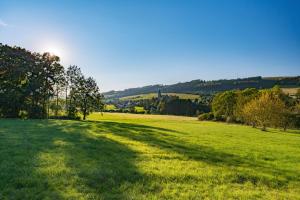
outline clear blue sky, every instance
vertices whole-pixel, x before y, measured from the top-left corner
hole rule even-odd
[[[30,1],[0,0],[0,42],[5,44],[21,46],[33,51],[45,51],[50,49],[60,54],[64,66],[75,64],[82,68],[85,74],[92,76],[96,79],[103,91],[114,90],[159,83],[168,84],[196,79],[210,80],[215,79],[245,77],[261,75],[266,76],[300,75],[300,1],[296,0],[200,0],[138,0],[134,1],[120,0],[95,1],[91,0],[73,1],[50,0]]]

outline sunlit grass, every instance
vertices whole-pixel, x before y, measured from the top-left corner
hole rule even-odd
[[[0,120],[0,199],[109,199],[231,199],[300,199],[300,131],[284,132],[272,129],[266,132],[244,126],[210,122],[199,122],[195,118],[170,116],[150,115],[117,114],[104,113],[91,115],[88,122],[78,121],[40,120]]]

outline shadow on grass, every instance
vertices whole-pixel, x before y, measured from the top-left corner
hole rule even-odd
[[[46,198],[53,199],[77,199],[81,198],[92,199],[129,199],[126,193],[126,187],[135,183],[143,177],[134,165],[135,153],[130,150],[124,145],[103,137],[89,137],[88,130],[90,126],[85,126],[85,123],[68,121],[63,122],[31,120],[25,122],[20,120],[5,120],[0,122],[0,199],[42,199]]]
[[[177,153],[183,156],[183,159],[189,159],[197,161],[205,162],[211,165],[218,166],[233,167],[237,174],[236,178],[233,178],[232,182],[237,183],[241,183],[250,182],[254,184],[262,184],[274,188],[279,188],[287,186],[290,180],[300,182],[300,174],[298,170],[294,169],[281,169],[268,163],[248,157],[243,157],[216,150],[210,147],[197,144],[191,144],[172,134],[173,130],[142,125],[131,123],[109,122],[102,122],[90,121],[85,123],[89,124],[105,131],[111,132],[114,134],[122,136],[132,140],[140,141],[167,151]],[[260,173],[253,173],[254,170]]]
[[[41,199],[48,197],[55,199],[85,198],[90,199],[128,199],[132,198],[128,188],[136,195],[144,193],[160,193],[161,187],[152,183],[157,181],[163,177],[149,177],[141,172],[135,165],[138,154],[125,145],[105,137],[105,133],[110,133],[157,147],[163,150],[180,154],[183,159],[199,161],[215,166],[231,168],[236,171],[237,176],[231,177],[231,182],[241,184],[248,182],[255,184],[262,184],[268,187],[275,188],[286,187],[290,181],[299,181],[300,173],[292,169],[288,170],[277,168],[261,161],[257,161],[253,159],[218,151],[210,147],[186,143],[179,138],[172,134],[174,130],[131,123],[125,123],[106,121],[83,121],[31,120],[27,121],[15,120],[2,120],[0,125],[0,199],[4,197],[12,199]],[[189,180],[197,180],[199,177],[188,177]],[[254,170],[263,173],[259,175],[252,173]],[[98,134],[90,134],[90,130]],[[187,180],[180,180],[186,183]]]

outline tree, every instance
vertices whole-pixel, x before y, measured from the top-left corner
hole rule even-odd
[[[259,91],[257,89],[253,88],[247,88],[247,89],[240,91],[237,92],[236,107],[235,105],[234,115],[237,121],[242,122],[246,121],[243,118],[243,109],[245,105],[246,104],[259,95]]]
[[[235,91],[224,91],[226,92],[219,93],[213,98],[212,105],[212,110],[216,118],[227,119],[225,120],[232,121],[234,118],[234,111],[236,106],[237,96],[237,92]]]
[[[59,63],[59,57],[50,55],[49,53],[39,54],[28,51],[19,47],[12,47],[0,44],[0,78],[1,112],[4,117],[18,117],[20,112],[25,113],[32,118],[42,118],[46,116],[46,107],[49,106],[49,99],[54,93],[54,86],[57,80],[57,77],[63,72],[63,68]]]
[[[101,98],[98,87],[93,79],[85,79],[79,67],[75,66],[70,66],[65,74],[63,66],[60,63],[59,57],[46,53],[40,54],[31,52],[19,47],[12,47],[0,44],[0,117],[9,117],[14,118],[18,117],[39,118],[44,118],[49,117],[50,108],[55,111],[56,116],[62,104],[59,98],[64,88],[66,95],[66,106],[69,116],[76,117],[77,111],[82,111],[85,117],[90,111],[95,109],[94,104],[102,105]]]
[[[77,105],[78,103],[76,98],[79,92],[79,86],[82,82],[84,78],[82,73],[79,67],[78,67],[74,65],[73,66],[69,66],[66,72],[66,79],[65,77],[66,83],[66,91],[67,93],[69,87],[69,94],[66,94],[66,104],[67,113],[68,117],[73,119],[77,118],[77,112],[78,114]],[[68,103],[67,101],[68,99],[69,101]]]
[[[248,124],[252,124],[254,126],[261,126],[262,130],[266,130],[266,127],[271,126],[279,126],[281,123],[284,117],[284,113],[286,112],[286,108],[282,100],[277,96],[276,96],[270,92],[263,92],[260,96],[252,100],[245,105],[243,109],[243,117]]]
[[[157,98],[160,100],[162,97],[161,91],[162,90],[158,89],[158,94]]]
[[[75,95],[75,99],[76,103],[80,109],[80,111],[83,115],[83,120],[85,120],[87,115],[91,112],[94,111],[98,111],[102,109],[103,109],[103,105],[101,101],[102,97],[99,91],[99,89],[94,79],[90,77],[86,79],[83,76],[83,78],[79,83],[78,91]]]

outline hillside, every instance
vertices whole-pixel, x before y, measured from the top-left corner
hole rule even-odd
[[[144,94],[129,96],[124,97],[120,98],[121,102],[123,100],[130,100],[135,101],[145,99],[151,99],[157,97],[157,93],[147,93],[149,94]],[[176,93],[162,93],[162,95],[175,96],[179,97],[181,99],[191,99],[191,100],[199,98],[199,95],[195,94]]]
[[[288,77],[262,77],[254,77],[244,78],[225,80],[217,80],[211,81],[197,80],[169,85],[160,85],[160,84],[141,87],[135,88],[126,89],[121,91],[110,91],[103,94],[107,98],[120,98],[130,96],[152,93],[156,93],[159,89],[165,93],[177,93],[200,94],[209,94],[221,91],[236,89],[255,88],[259,89],[270,88],[275,85],[279,85],[282,87],[300,87],[300,76]]]

